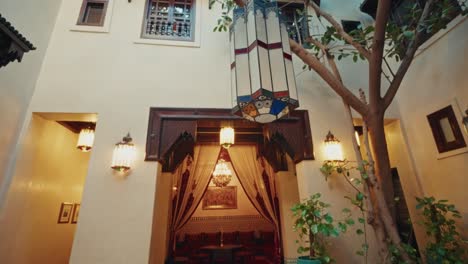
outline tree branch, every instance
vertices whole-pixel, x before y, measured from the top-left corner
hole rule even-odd
[[[403,79],[407,72],[413,60],[415,54],[420,45],[420,38],[423,31],[421,28],[429,14],[430,9],[435,0],[428,0],[425,5],[423,12],[418,22],[414,39],[410,43],[405,55],[396,73],[394,78],[387,91],[383,99],[384,109],[387,109],[393,100],[401,84]]]
[[[314,9],[317,14],[317,15],[322,16],[336,29],[338,34],[348,43],[356,48],[356,50],[360,53],[368,60],[370,59],[371,55],[369,51],[364,47],[353,39],[350,35],[345,32],[340,23],[339,23],[329,14],[320,9],[320,8],[317,4],[312,1],[309,1],[309,5]]]
[[[336,93],[352,107],[363,116],[367,116],[367,106],[360,101],[358,97],[354,95],[351,91],[344,86],[340,80],[336,77],[314,56],[308,52],[301,46],[295,41],[290,39],[289,41],[291,49],[302,61],[316,72]]]
[[[381,84],[382,68],[383,52],[385,44],[386,25],[387,23],[391,6],[391,0],[380,0],[378,3],[376,18],[374,35],[371,49],[372,51],[371,58],[369,62],[369,104],[371,109],[375,112],[379,108],[381,97]]]

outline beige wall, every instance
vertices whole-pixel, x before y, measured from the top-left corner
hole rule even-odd
[[[286,260],[298,258],[297,248],[298,246],[296,242],[299,238],[298,233],[293,231],[294,219],[291,209],[295,203],[300,202],[297,177],[295,171],[295,165],[289,157],[288,160],[288,171],[281,171],[277,173],[277,189],[279,202],[281,227],[284,258],[286,259],[285,263],[290,263]]]
[[[162,173],[157,178],[155,199],[153,213],[153,220],[150,251],[150,259],[149,263],[155,264],[164,263],[167,253],[169,236],[168,231],[169,210],[170,206],[172,190],[172,174],[168,173]]]
[[[76,149],[77,135],[55,122],[44,119],[38,115],[34,115],[25,137],[9,193],[6,200],[4,212],[0,221],[0,262],[12,264],[44,263],[44,261],[52,264],[67,263],[70,255],[76,224],[57,224],[61,202],[80,203],[83,186],[88,166],[90,154],[81,152]]]
[[[49,0],[45,1],[29,0],[2,0],[0,3],[1,14],[22,34],[30,41],[32,42],[37,49],[25,54],[21,63],[16,62],[12,62],[5,67],[0,68],[0,129],[2,132],[0,134],[0,212],[10,182],[14,167],[15,155],[20,148],[16,146],[28,108],[48,45],[58,12],[62,0]]]
[[[465,17],[459,25],[453,28],[445,35],[435,42],[426,50],[420,53],[414,61],[397,95],[398,104],[401,114],[401,125],[403,129],[405,138],[409,146],[409,152],[415,165],[415,171],[421,182],[422,188],[421,193],[441,199],[446,199],[455,204],[462,214],[464,223],[459,223],[462,228],[465,238],[468,236],[468,205],[466,201],[468,197],[466,190],[468,183],[467,173],[468,169],[468,153],[458,155],[442,159],[437,158],[437,149],[426,116],[439,108],[448,105],[451,100],[456,98],[460,107],[464,110],[468,107],[468,80],[466,72],[468,65],[468,23]]]

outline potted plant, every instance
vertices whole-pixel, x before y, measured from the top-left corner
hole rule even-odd
[[[350,223],[352,221],[339,222],[337,226],[334,223],[334,219],[326,210],[330,205],[320,201],[321,193],[316,193],[301,203],[295,204],[292,209],[295,220],[293,228],[298,233],[301,240],[306,246],[298,246],[298,253],[300,254],[308,252],[307,256],[299,257],[297,264],[319,264],[331,262],[331,258],[326,251],[325,237],[337,237],[341,231],[345,231],[346,223]],[[300,243],[300,241],[295,242]]]

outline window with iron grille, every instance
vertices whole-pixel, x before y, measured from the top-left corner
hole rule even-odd
[[[304,43],[305,39],[308,35],[308,27],[307,18],[303,15],[304,9],[304,4],[295,3],[287,2],[289,3],[279,2],[278,4],[283,19],[285,20],[290,38],[301,44]]]
[[[194,0],[148,0],[147,7],[143,28],[142,37],[147,38],[176,40],[193,41],[194,39],[194,25],[195,23],[194,18],[195,14],[194,9]]]
[[[78,20],[77,25],[96,26],[103,26],[104,24],[105,17],[108,4],[108,0],[84,0],[81,8],[80,13]]]

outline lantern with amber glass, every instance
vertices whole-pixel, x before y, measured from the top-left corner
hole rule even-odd
[[[111,168],[117,171],[122,172],[126,172],[130,170],[135,158],[136,150],[129,133],[121,141],[116,144],[114,149]]]
[[[344,161],[344,158],[341,143],[333,134],[329,131],[326,137],[325,142],[325,152],[326,160],[329,161],[337,162]]]
[[[233,128],[231,127],[222,127],[220,130],[220,144],[223,148],[227,149],[232,145],[234,144],[235,132]]]
[[[233,22],[230,29],[231,61],[231,79],[233,106],[233,113],[254,122],[265,123],[272,122],[286,115],[292,110],[299,106],[288,33],[286,25],[279,15],[279,9],[276,1],[256,0],[249,0],[246,6],[234,9]]]

